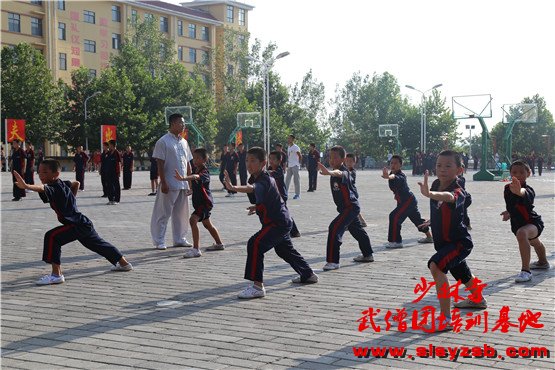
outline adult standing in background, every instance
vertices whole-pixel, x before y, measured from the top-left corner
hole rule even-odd
[[[85,171],[89,158],[87,154],[83,151],[83,147],[80,145],[77,146],[73,161],[74,161],[74,169],[76,176],[76,181],[80,182],[79,190],[84,192],[85,176]]]
[[[121,187],[119,177],[120,179],[121,173],[122,161],[120,152],[116,148],[116,140],[109,140],[109,150],[106,156],[106,166],[103,166],[103,170],[106,177],[107,193],[109,201],[106,205],[115,205],[119,204],[121,195]]]
[[[11,163],[10,163],[9,167],[12,173],[13,193],[14,199],[13,197],[12,201],[20,201],[22,197],[26,196],[25,190],[20,188],[16,186],[16,179],[12,172],[16,171],[23,177],[24,177],[26,165],[26,158],[25,153],[21,147],[21,141],[18,139],[14,139],[12,142],[12,153],[10,159]]]
[[[103,151],[101,154],[101,159],[100,163],[99,172],[101,178],[101,182],[103,191],[103,195],[100,197],[108,197],[107,184],[106,178],[107,179],[105,168],[106,169],[108,164],[107,161],[107,157],[109,150],[109,146],[108,142],[104,142],[103,145]]]
[[[287,165],[286,186],[288,192],[290,183],[292,177],[294,178],[295,194],[293,199],[300,199],[300,180],[299,171],[302,158],[301,152],[299,147],[294,143],[295,139],[295,135],[288,135],[288,146],[287,155],[288,161]]]
[[[132,173],[134,169],[134,155],[131,146],[127,146],[126,151],[122,154],[123,168],[123,190],[130,190],[132,183]]]
[[[35,154],[33,146],[31,143],[27,143],[27,148],[25,151],[26,158],[27,162],[26,161],[25,177],[25,181],[27,184],[34,185],[34,175],[35,167],[34,169],[35,163]]]
[[[185,123],[183,116],[176,113],[169,116],[169,131],[157,141],[154,149],[153,156],[157,161],[160,184],[153,209],[151,220],[151,236],[155,248],[163,250],[167,248],[165,242],[165,234],[169,217],[172,219],[173,246],[192,246],[186,239],[189,222],[189,212],[188,197],[190,193],[189,182],[177,180],[174,176],[175,171],[184,177],[192,174],[189,161],[193,158],[188,143],[179,135],[183,130]]]
[[[309,181],[309,187],[308,192],[312,192],[316,190],[317,186],[318,168],[318,164],[320,161],[320,154],[318,150],[316,150],[314,142],[309,145],[308,161],[307,165]]]
[[[243,143],[241,143],[237,146],[238,150],[237,154],[239,159],[239,163],[238,172],[239,170],[240,183],[242,186],[247,185],[247,177],[246,158],[246,154],[247,154],[245,149]]]
[[[283,148],[282,144],[278,143],[276,144],[275,145],[275,150],[280,152],[281,154],[282,159],[281,161],[281,165],[284,172],[284,174],[287,170],[287,154],[283,149]]]

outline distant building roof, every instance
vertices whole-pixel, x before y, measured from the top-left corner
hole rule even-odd
[[[186,15],[190,17],[203,19],[212,23],[216,23],[220,24],[221,22],[219,21],[213,16],[208,12],[200,9],[191,8],[168,3],[160,1],[150,0],[139,0],[131,2],[137,5],[144,5],[153,8],[159,8],[163,10]]]
[[[240,1],[226,0],[195,0],[191,2],[184,2],[180,4],[184,7],[188,7],[192,8],[202,6],[221,4],[233,5],[233,6],[245,9],[250,11],[254,9],[254,6],[252,6],[248,4],[239,2]]]

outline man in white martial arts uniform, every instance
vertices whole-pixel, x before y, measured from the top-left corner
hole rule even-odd
[[[185,122],[183,116],[179,114],[172,114],[169,118],[169,132],[157,141],[154,149],[153,156],[157,162],[160,181],[159,189],[157,193],[151,220],[151,234],[154,247],[158,249],[166,249],[165,236],[168,220],[171,215],[172,223],[173,246],[192,246],[186,239],[189,222],[189,212],[188,197],[190,193],[188,182],[178,180],[173,176],[176,169],[183,177],[192,173],[190,162],[192,155],[188,143],[179,134],[183,131]]]

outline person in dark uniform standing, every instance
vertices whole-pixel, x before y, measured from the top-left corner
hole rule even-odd
[[[278,256],[288,263],[300,275],[292,280],[293,283],[308,284],[318,282],[318,277],[298,251],[295,250],[290,238],[291,224],[289,213],[278,190],[274,179],[265,171],[266,165],[266,153],[264,149],[257,147],[252,147],[247,154],[247,169],[251,175],[246,186],[233,186],[227,172],[225,174],[225,180],[226,188],[235,192],[239,191],[248,195],[249,200],[254,206],[249,207],[249,214],[258,214],[262,229],[251,237],[247,244],[247,258],[244,278],[254,283],[238,294],[238,298],[243,299],[261,298],[265,296],[265,289],[263,285],[264,259],[264,254],[273,248]]]
[[[237,172],[239,163],[239,159],[238,155],[235,150],[235,144],[231,142],[230,146],[230,150],[227,154],[226,166],[225,169],[229,176],[232,185],[237,185]],[[237,192],[228,189],[228,193],[225,197],[233,197]]]
[[[151,189],[151,193],[148,194],[148,196],[156,196],[158,185],[158,176],[159,178],[158,172],[157,159],[152,156],[152,152],[151,151],[150,158],[150,173]],[[152,151],[154,150],[153,148]]]
[[[309,145],[310,149],[308,155],[308,162],[307,166],[309,179],[309,187],[308,192],[312,192],[316,190],[317,186],[318,166],[319,161],[320,163],[320,154],[318,150],[316,150],[314,142]]]
[[[281,152],[282,158],[281,166],[282,166],[284,173],[287,169],[287,163],[288,157],[287,159],[287,154],[283,149],[283,145],[279,143],[277,144],[275,144],[275,150]]]
[[[277,187],[286,207],[287,207],[287,203],[288,195],[286,189],[283,169],[281,165],[282,157],[281,159],[282,153],[278,151],[272,151],[269,156],[269,173],[276,183]],[[293,218],[291,217],[292,226],[290,236],[293,238],[300,237],[301,235]]]
[[[321,174],[330,176],[330,183],[332,195],[338,211],[339,215],[330,223],[329,228],[326,252],[326,263],[323,268],[324,271],[340,269],[340,247],[342,243],[342,235],[348,230],[357,241],[362,254],[354,258],[353,261],[358,262],[374,262],[373,253],[369,237],[363,228],[358,217],[360,213],[360,208],[352,182],[351,173],[344,164],[346,153],[344,148],[340,146],[335,146],[330,149],[329,163],[333,170],[329,170],[321,163],[318,164]]]
[[[21,147],[21,141],[18,139],[14,139],[12,142],[12,150],[10,170],[12,171],[13,185],[13,197],[12,201],[19,201],[26,196],[25,189],[17,188],[16,182],[17,180],[14,174],[14,171],[23,177],[25,172],[26,164],[26,158],[25,153]]]
[[[121,174],[121,156],[119,152],[116,148],[116,140],[109,140],[109,150],[106,156],[106,164],[105,171],[108,195],[109,203],[108,201],[107,205],[115,205],[119,204],[120,200],[121,192],[121,187],[119,179]]]
[[[239,162],[238,171],[239,169],[240,184],[242,185],[246,185],[247,183],[247,177],[246,158],[247,152],[245,151],[243,143],[241,143],[237,146],[238,150],[237,154],[238,156]]]
[[[87,154],[83,150],[83,146],[77,146],[73,161],[74,161],[74,170],[76,174],[76,179],[80,184],[79,190],[84,191],[84,183],[85,171],[89,158]]]
[[[224,177],[224,173],[226,169],[228,157],[228,146],[227,144],[223,146],[220,158],[220,168],[219,179],[222,184],[224,187],[222,191],[226,190],[225,188]]]
[[[131,146],[127,146],[126,151],[122,154],[123,166],[123,190],[130,190],[132,183],[132,173],[134,169],[134,155]]]
[[[107,157],[109,150],[109,143],[104,141],[103,146],[103,151],[101,154],[99,173],[101,178],[101,182],[103,191],[103,195],[100,197],[108,197],[107,183],[106,179],[107,179],[106,173],[107,175],[107,168],[108,164],[107,161]]]
[[[26,157],[25,182],[28,184],[34,185],[35,184],[34,180],[35,162],[35,154],[33,146],[31,143],[27,143],[27,148],[25,152]]]

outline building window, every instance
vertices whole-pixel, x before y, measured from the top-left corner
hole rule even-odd
[[[118,50],[122,49],[121,48],[121,36],[120,34],[112,33],[112,48]]]
[[[118,6],[112,6],[112,21],[117,22],[121,22],[121,16],[120,7]]]
[[[179,20],[177,23],[177,28],[178,36],[183,36],[183,21]]]
[[[96,42],[91,40],[84,40],[84,51],[87,52],[96,53]]]
[[[8,13],[8,26],[9,31],[14,32],[21,32],[20,29],[20,15],[18,14],[12,13]]]
[[[65,53],[59,53],[59,69],[62,70],[67,70],[67,54]]]
[[[189,48],[189,62],[192,63],[196,63],[196,49],[193,48]]]
[[[188,29],[188,37],[191,38],[196,39],[196,25],[194,24],[189,24]]]
[[[168,26],[168,18],[166,17],[162,17],[161,15],[160,20],[160,31],[163,32],[168,32],[169,27]]]
[[[239,9],[238,12],[238,19],[239,25],[244,26],[245,26],[245,10],[243,9]]]
[[[227,16],[226,16],[228,24],[229,23],[233,23],[234,21],[234,16],[233,12],[234,12],[233,6],[228,5],[227,8]]]
[[[201,28],[201,39],[205,41],[209,41],[209,27],[203,26]]]
[[[84,10],[84,17],[83,21],[87,23],[90,23],[95,24],[95,12],[90,11],[86,10]]]
[[[228,64],[227,67],[227,75],[229,76],[233,76],[234,72],[234,68],[232,64]]]
[[[245,35],[238,35],[237,39],[238,43],[238,46],[241,48],[245,46],[246,39]]]
[[[153,15],[149,13],[145,13],[144,17],[145,21],[151,21],[153,19]]]
[[[133,9],[131,12],[131,22],[132,24],[136,24],[138,19],[138,15],[137,11]]]
[[[89,75],[90,79],[92,79],[96,78],[97,74],[96,69],[89,69]]]
[[[201,51],[201,63],[204,65],[208,65],[209,63],[209,53],[206,51]]]
[[[65,9],[65,0],[58,0],[57,3],[58,10],[60,10],[64,11]]]
[[[64,23],[59,22],[58,25],[58,39],[61,40],[66,40],[66,24]]]
[[[183,61],[183,48],[182,46],[178,46],[178,59],[179,61]]]
[[[43,35],[42,28],[42,19],[36,18],[31,17],[31,31],[32,35],[37,36],[41,36]]]
[[[42,1],[38,0],[31,0],[30,3],[34,5],[42,5]]]

